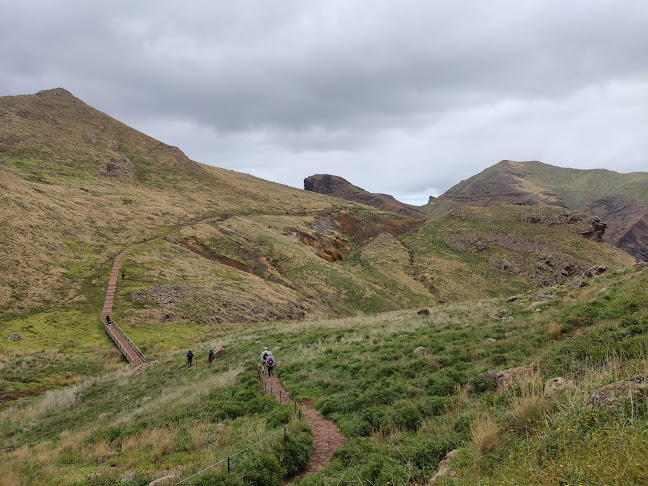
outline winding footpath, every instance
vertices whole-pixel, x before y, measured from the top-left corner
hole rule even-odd
[[[314,437],[314,448],[309,466],[296,477],[302,478],[322,470],[328,465],[334,452],[347,442],[347,438],[342,433],[336,424],[322,415],[319,411],[305,404],[301,404],[302,415],[312,430]],[[110,314],[112,310],[115,292],[120,273],[120,266],[122,257],[135,248],[154,240],[148,240],[125,249],[115,257],[103,307],[101,315],[101,319],[107,333],[128,361],[136,367],[146,362],[143,357],[116,324],[109,324],[106,319]],[[276,376],[268,377],[265,373],[262,377],[266,391],[281,401],[288,401],[290,396]],[[196,224],[192,220],[189,224]],[[293,478],[287,482],[292,482]]]
[[[322,470],[328,465],[334,452],[347,442],[347,438],[342,434],[338,426],[333,422],[325,417],[317,410],[307,405],[300,405],[302,412],[304,418],[311,428],[314,435],[314,443],[315,447],[312,453],[309,466],[296,477],[302,478]],[[269,377],[264,374],[262,376],[265,386],[266,393],[274,396],[279,400],[288,401],[289,394],[282,386],[280,380],[275,376]]]

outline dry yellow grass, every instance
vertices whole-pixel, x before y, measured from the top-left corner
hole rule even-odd
[[[89,431],[83,431],[72,434],[68,431],[64,431],[59,434],[59,441],[58,446],[59,452],[73,451],[78,450],[82,447],[85,441],[91,432]]]
[[[0,476],[0,486],[20,486],[23,484],[20,478],[19,473],[12,469],[4,468]]]
[[[58,390],[49,390],[45,393],[44,397],[34,404],[28,406],[23,408],[11,407],[0,412],[0,423],[7,423],[11,422],[26,423],[31,422],[48,411],[56,409],[70,407],[76,402],[76,398],[81,385],[74,385],[69,387]]]
[[[176,434],[167,429],[152,429],[154,430],[142,432],[146,437],[147,443],[151,443],[153,447],[152,454],[152,461],[157,462],[162,459],[162,457],[172,451],[173,441]]]
[[[93,444],[92,445],[89,451],[89,455],[95,460],[99,460],[108,456],[112,454],[113,452],[109,445],[107,441],[101,441]]]
[[[24,445],[20,447],[11,452],[11,456],[19,462],[21,462],[25,461],[31,457],[31,452],[30,448],[26,445]]]
[[[562,325],[555,322],[553,322],[549,324],[547,331],[551,339],[556,340],[560,339],[562,332],[563,328]]]
[[[498,448],[501,442],[501,436],[497,424],[490,418],[486,417],[482,417],[471,424],[472,440],[474,446],[479,455],[486,455]]]
[[[214,433],[212,425],[209,423],[198,423],[193,425],[190,429],[190,441],[187,447],[187,452],[192,452],[198,450],[211,441],[213,433]]]
[[[518,398],[512,405],[512,412],[519,427],[525,430],[529,430],[542,416],[546,406],[546,403],[544,399],[540,394],[528,393]]]
[[[37,461],[42,464],[46,464],[52,461],[52,459],[59,453],[53,442],[49,441],[46,441],[41,443],[34,446],[34,452],[36,456]]]

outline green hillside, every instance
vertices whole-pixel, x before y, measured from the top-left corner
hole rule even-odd
[[[521,293],[513,304],[493,299],[437,306],[428,316],[419,316],[413,311],[303,323],[269,323],[237,329],[223,328],[220,336],[206,338],[193,346],[199,368],[183,368],[183,352],[160,355],[160,363],[139,374],[125,367],[34,399],[29,405],[6,409],[0,416],[0,437],[10,451],[0,455],[5,484],[144,484],[169,473],[183,479],[265,436],[291,420],[294,408],[263,396],[263,388],[254,370],[262,346],[279,346],[277,371],[286,388],[301,402],[313,404],[338,424],[350,441],[338,451],[328,469],[297,482],[304,485],[352,484],[429,484],[445,454],[457,448],[459,453],[450,463],[455,475],[434,484],[644,484],[648,476],[645,461],[648,418],[645,388],[637,388],[632,400],[619,400],[614,406],[589,404],[591,391],[638,374],[645,375],[648,280],[644,272],[629,271],[590,278],[588,287],[558,287],[546,289],[544,297]],[[289,465],[299,466],[300,455],[285,451],[281,442],[252,449],[237,458],[230,475],[214,470],[190,480],[187,484],[279,484]],[[574,381],[571,389],[550,399],[543,398],[543,383],[557,375]],[[291,424],[290,451],[309,450],[309,430]],[[205,366],[206,352],[224,346],[228,352],[210,368]],[[248,479],[265,471],[277,471],[278,477],[257,483]],[[528,370],[506,379],[499,370]]]
[[[454,186],[441,196],[422,208],[433,217],[441,216],[450,209],[460,206],[496,206],[516,204],[529,206],[538,205],[558,206],[598,217],[608,224],[604,239],[639,259],[648,259],[648,172],[639,172],[623,174],[612,171],[599,169],[588,170],[561,168],[535,161],[527,162],[503,161]]]

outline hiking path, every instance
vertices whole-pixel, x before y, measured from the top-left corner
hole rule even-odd
[[[347,438],[342,434],[338,426],[333,422],[325,417],[317,410],[312,407],[305,404],[300,404],[302,415],[305,420],[312,429],[314,437],[314,449],[311,455],[311,460],[309,466],[296,477],[301,478],[322,470],[328,465],[334,452],[347,442]],[[267,394],[272,394],[277,400],[281,399],[282,402],[286,402],[290,399],[287,391],[283,388],[279,379],[275,376],[269,377],[264,373],[262,376]]]

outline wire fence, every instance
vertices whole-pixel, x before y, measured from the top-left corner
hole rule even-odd
[[[226,469],[227,474],[239,474],[243,472],[242,476],[245,477],[245,472],[241,471],[242,463],[236,464],[236,460],[240,459],[245,452],[258,447],[263,443],[282,434],[285,442],[288,438],[289,434],[295,431],[299,426],[302,420],[302,414],[297,401],[288,393],[284,394],[281,395],[287,395],[286,399],[294,400],[295,406],[295,412],[292,423],[279,428],[264,436],[254,441],[253,443],[222,458],[210,465],[185,478],[180,480],[175,483],[177,485],[185,483],[209,471],[221,466],[223,473]]]

